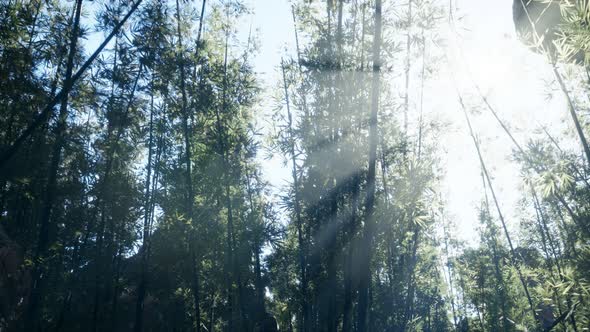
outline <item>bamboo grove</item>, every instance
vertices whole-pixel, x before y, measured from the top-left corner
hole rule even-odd
[[[564,19],[550,44],[536,27],[543,12],[532,4],[514,0],[514,17],[528,17],[529,25],[515,25],[522,40],[548,59],[544,68],[554,76],[549,88],[563,100],[572,131],[559,134],[546,127],[525,135],[516,135],[500,109],[472,77],[467,91],[454,78],[470,68],[453,66],[446,47],[457,42],[460,3],[434,0],[285,0],[292,19],[285,22],[295,34],[284,42],[294,49],[275,60],[275,82],[266,88],[254,66],[259,44],[258,36],[240,23],[252,14],[250,2],[238,0],[71,0],[1,0],[0,13],[0,331],[344,331],[587,331],[590,325],[590,184],[586,118],[590,85],[584,57],[590,50],[590,6],[586,0],[551,3]],[[467,152],[481,171],[481,177],[466,181],[481,183],[477,207],[465,203],[464,209],[476,211],[477,245],[461,241],[441,183],[446,175],[442,139],[450,124],[432,115],[437,105],[428,85],[448,69],[464,140],[473,144]],[[520,171],[518,220],[505,208],[492,162],[474,119],[482,117],[513,145],[510,160]],[[269,184],[265,156],[280,157],[288,182]]]

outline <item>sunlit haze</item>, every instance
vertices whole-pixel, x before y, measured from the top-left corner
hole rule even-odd
[[[478,242],[479,238],[475,231],[479,205],[483,199],[483,186],[480,166],[459,105],[449,70],[453,72],[461,93],[481,108],[481,112],[472,118],[481,140],[485,158],[488,163],[510,227],[515,227],[522,214],[518,209],[518,201],[521,197],[518,190],[522,183],[518,167],[510,158],[513,147],[511,142],[489,112],[483,109],[482,103],[474,84],[477,84],[504,121],[508,123],[521,144],[534,137],[535,131],[546,125],[556,135],[570,127],[567,117],[566,101],[559,92],[555,92],[553,99],[548,97],[549,91],[544,83],[553,80],[550,66],[543,57],[530,51],[516,39],[512,17],[512,0],[464,0],[455,2],[456,30],[441,30],[449,45],[440,45],[451,63],[441,69],[427,81],[425,89],[424,114],[449,124],[443,135],[439,145],[442,149],[442,167],[446,172],[441,184],[441,194],[447,201],[446,212],[456,225],[454,231],[459,238],[471,244]],[[281,57],[295,57],[294,34],[291,12],[291,4],[285,0],[249,0],[254,14],[243,21],[245,27],[251,24],[259,32],[260,46],[259,54],[254,61],[256,69],[266,87],[276,86],[281,83],[280,66]],[[289,168],[283,164],[283,157],[275,155],[269,161],[265,158],[269,155],[263,153],[263,171],[266,178],[277,190],[288,185],[291,181]],[[266,101],[262,105],[264,111],[259,114],[259,124],[266,125],[269,109],[276,105],[269,103],[270,98],[261,98]],[[417,115],[410,115],[410,122],[417,123]]]
[[[590,47],[590,0],[0,0],[0,332],[151,331],[237,332],[472,332],[505,331],[583,332],[590,326]]]

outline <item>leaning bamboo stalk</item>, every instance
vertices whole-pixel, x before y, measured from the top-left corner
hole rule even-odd
[[[481,167],[489,187],[503,230],[509,246],[511,261],[516,270],[525,293],[530,309],[531,314],[535,322],[537,319],[534,308],[532,298],[516,257],[516,255],[512,241],[503,215],[499,203],[497,196],[494,190],[493,185],[482,155],[479,144],[474,133],[462,96],[457,92],[458,98],[468,126],[469,132],[474,144]]]
[[[49,103],[45,107],[33,120],[31,123],[19,136],[0,156],[0,168],[4,167],[6,163],[10,160],[19,149],[22,144],[30,137],[37,128],[48,120],[56,105],[62,101],[69,93],[75,84],[116,34],[120,31],[121,27],[126,23],[129,18],[136,10],[142,1],[143,0],[137,0],[125,17],[116,25],[104,41],[86,61],[64,86],[58,94],[53,97]]]

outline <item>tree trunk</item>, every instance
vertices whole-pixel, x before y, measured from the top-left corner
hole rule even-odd
[[[344,270],[344,296],[343,315],[342,332],[352,332],[352,324],[353,288],[354,262],[355,242],[354,242],[357,226],[357,217],[359,201],[360,183],[360,176],[356,173],[353,179],[352,178],[350,191],[352,198],[351,216],[348,228],[348,247],[345,255]]]
[[[409,103],[410,76],[411,66],[411,27],[413,23],[412,12],[412,0],[408,0],[407,17],[407,23],[406,46],[406,57],[405,80],[404,109],[404,121],[403,125],[404,135],[404,139],[407,140],[408,136],[408,125]],[[404,155],[408,152],[406,147],[404,150]]]
[[[295,145],[295,138],[293,130],[292,115],[290,108],[288,88],[286,77],[284,62],[281,61],[286,106],[288,123],[289,146],[291,157],[292,174],[294,193],[294,205],[298,242],[298,249],[300,274],[301,310],[302,310],[303,330],[305,332],[309,331],[308,319],[307,290],[308,289],[306,271],[306,245],[303,238],[303,233],[302,224],[298,174],[297,167]]]
[[[375,30],[373,46],[373,67],[371,113],[369,123],[369,165],[367,177],[367,191],[365,205],[365,225],[363,237],[361,245],[361,257],[363,257],[360,266],[359,296],[357,318],[357,324],[358,332],[363,332],[367,331],[367,317],[369,306],[369,291],[371,279],[370,264],[372,253],[372,245],[375,225],[374,214],[374,210],[376,186],[376,153],[378,138],[378,119],[380,84],[381,50],[382,0],[376,0],[375,5]]]
[[[220,156],[221,156],[224,174],[225,198],[226,202],[227,214],[226,245],[226,263],[225,270],[227,303],[229,308],[228,321],[228,332],[234,332],[234,327],[233,321],[235,317],[233,293],[233,284],[236,277],[234,250],[233,208],[232,203],[230,169],[225,143],[225,132],[221,121],[220,110],[216,107],[216,118],[217,136]],[[224,53],[223,79],[222,96],[222,110],[227,110],[227,77],[228,49],[229,31],[226,31]]]
[[[27,325],[32,332],[39,327],[39,308],[42,302],[43,292],[42,288],[44,267],[42,261],[48,246],[51,240],[49,236],[52,211],[55,198],[57,191],[57,181],[63,146],[65,133],[67,129],[68,105],[68,101],[69,93],[65,93],[61,101],[58,121],[54,130],[55,141],[52,150],[52,154],[46,190],[41,215],[39,233],[35,255],[30,299],[27,318]],[[72,75],[77,48],[77,44],[80,27],[80,19],[82,4],[82,0],[77,0],[75,4],[76,7],[70,39],[68,58],[64,80],[64,89],[69,90],[72,84]]]
[[[194,229],[196,226],[193,213],[194,195],[192,179],[191,162],[191,155],[192,151],[191,142],[191,130],[189,122],[190,115],[189,114],[186,87],[183,48],[183,39],[181,31],[180,2],[176,0],[176,8],[177,34],[179,51],[178,58],[178,63],[180,74],[180,83],[182,99],[181,110],[183,119],[182,120],[184,141],[185,155],[187,196],[186,207],[186,216],[189,221],[191,228],[188,232],[189,259],[191,260],[191,266],[193,278],[191,288],[194,304],[194,330],[200,332],[200,287],[199,283],[200,263],[195,247],[195,238]]]
[[[153,133],[154,109],[154,104],[153,77],[152,75],[151,88],[151,92],[150,111],[149,122],[148,155],[146,165],[146,175],[144,201],[144,215],[143,232],[142,236],[143,242],[141,250],[141,256],[140,279],[137,292],[137,296],[135,317],[134,332],[141,332],[143,329],[143,316],[145,293],[146,295],[147,281],[148,252],[149,240],[149,223],[151,208],[151,201],[150,197],[151,189],[150,187],[152,167]]]
[[[412,320],[413,315],[413,311],[415,292],[416,283],[415,278],[415,270],[417,262],[417,251],[419,244],[420,228],[418,224],[414,225],[412,240],[411,243],[411,255],[408,270],[408,290],[406,295],[405,304],[404,318],[402,324],[402,331],[406,331],[408,322]],[[411,218],[409,222],[412,222]],[[454,307],[453,310],[454,313]]]
[[[565,96],[568,103],[568,109],[576,130],[585,154],[587,164],[590,165],[590,148],[583,130],[577,115],[573,100],[564,82],[562,77],[557,68],[555,62],[552,67],[554,74]]]
[[[451,305],[453,321],[454,327],[457,331],[457,319],[455,307],[455,299],[453,291],[453,274],[451,268],[451,264],[449,252],[448,239],[448,235],[446,225],[443,225],[444,249],[445,254],[446,258],[446,268],[449,280],[449,294]]]

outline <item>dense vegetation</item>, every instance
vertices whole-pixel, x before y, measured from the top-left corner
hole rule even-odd
[[[444,175],[440,142],[446,123],[426,117],[424,87],[448,61],[444,30],[454,31],[460,23],[453,2],[430,0],[336,0],[291,2],[295,35],[296,54],[276,62],[279,79],[272,91],[263,91],[253,65],[258,41],[253,33],[245,41],[238,22],[250,11],[242,1],[1,0],[0,9],[0,331],[277,331],[437,331],[587,331],[590,326],[590,153],[585,137],[589,87],[581,59],[590,48],[590,6],[587,1],[561,1],[557,6],[563,23],[545,39],[533,28],[523,40],[547,55],[560,95],[565,95],[574,130],[563,137],[552,137],[547,130],[521,143],[477,85],[469,97],[457,92],[457,110],[465,116],[465,139],[471,140],[481,168],[481,204],[477,207],[480,242],[468,246],[457,238],[440,183]],[[470,120],[480,113],[490,114],[501,135],[509,136],[521,176],[521,220],[507,220],[477,130]],[[264,176],[264,154],[281,155],[291,178],[276,201]],[[257,126],[263,104],[274,105],[270,128]],[[560,140],[576,140],[582,147],[561,147]],[[565,64],[576,54],[577,64]]]

